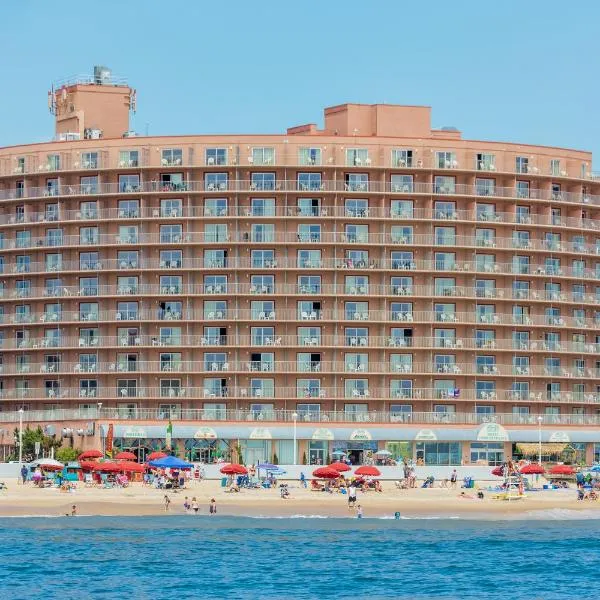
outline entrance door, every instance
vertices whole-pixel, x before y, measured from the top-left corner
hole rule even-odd
[[[363,463],[363,451],[361,450],[349,450],[348,453],[348,457],[353,465],[359,465]]]

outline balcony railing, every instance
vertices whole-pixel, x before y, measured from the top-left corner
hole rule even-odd
[[[170,419],[174,421],[219,421],[242,422],[264,421],[289,424],[291,437],[291,428],[295,419],[298,423],[365,423],[378,424],[395,423],[445,425],[468,425],[475,426],[487,423],[497,423],[503,425],[528,425],[539,427],[538,414],[519,414],[503,413],[481,414],[470,412],[441,413],[437,412],[400,412],[378,411],[353,412],[339,411],[316,411],[304,413],[300,411],[277,409],[260,412],[248,409],[202,408],[191,409],[141,408],[135,407],[127,408],[91,407],[84,409],[65,409],[27,410],[23,412],[22,417],[25,423],[63,422],[96,420],[113,422],[121,420],[130,421],[153,421]],[[554,427],[558,425],[572,426],[600,426],[600,415],[550,415],[540,414],[542,427]],[[18,423],[20,418],[18,411],[0,413],[0,423]]]
[[[78,287],[72,286],[63,286],[52,288],[27,287],[10,290],[0,288],[0,300],[63,298],[73,297],[98,298],[106,297],[179,296],[221,296],[225,298],[233,294],[257,296],[274,295],[323,296],[327,295],[357,297],[366,296],[389,296],[407,298],[462,298],[467,299],[509,301],[526,299],[554,304],[565,303],[573,303],[579,305],[597,305],[600,301],[600,296],[591,293],[573,292],[552,292],[548,294],[541,290],[514,290],[510,288],[500,288],[469,286],[393,286],[385,285],[353,286],[326,284],[322,285],[292,284],[265,285],[224,283],[215,284],[140,284],[100,285]]]
[[[173,374],[216,373],[224,372],[240,375],[263,373],[281,374],[290,373],[301,375],[306,373],[327,375],[344,373],[346,376],[390,374],[437,375],[442,374],[474,376],[521,378],[543,377],[548,378],[597,379],[600,375],[600,370],[596,368],[580,368],[569,366],[548,366],[540,365],[516,366],[510,363],[483,363],[459,361],[445,364],[428,362],[397,362],[392,360],[384,364],[375,360],[356,362],[349,361],[343,362],[319,361],[306,362],[288,361],[262,361],[197,360],[193,361],[176,359],[169,361],[149,361],[145,360],[106,362],[101,361],[93,362],[33,362],[7,363],[1,365],[0,375],[25,375],[74,374],[165,373]]]
[[[0,315],[0,325],[28,325],[60,323],[66,325],[75,323],[114,322],[198,321],[260,321],[295,322],[336,322],[343,321],[371,323],[383,322],[388,323],[431,323],[451,325],[458,324],[478,324],[498,326],[535,326],[549,328],[600,329],[600,318],[585,318],[566,316],[533,315],[523,316],[507,313],[486,313],[439,311],[419,311],[403,312],[392,307],[388,310],[343,310],[318,310],[306,311],[290,309],[264,310],[230,309],[225,307],[220,309],[145,310],[99,310],[86,312],[63,310],[59,312],[35,312]],[[398,345],[413,345],[413,338],[405,338],[403,342],[393,342]],[[543,344],[539,343],[539,348],[543,348]],[[575,342],[573,348],[579,347]],[[467,341],[465,347],[469,347]]]
[[[399,184],[389,182],[369,181],[358,183],[348,183],[337,180],[323,180],[319,183],[307,185],[295,180],[277,180],[258,184],[250,180],[217,180],[213,182],[204,180],[175,183],[162,183],[157,181],[141,182],[135,184],[125,183],[67,184],[57,185],[53,187],[27,187],[20,189],[0,190],[0,200],[28,199],[54,197],[75,197],[80,196],[91,197],[105,195],[136,195],[150,193],[158,194],[211,193],[219,194],[230,193],[251,193],[260,192],[319,194],[325,193],[368,194],[468,196],[490,198],[529,199],[594,206],[600,205],[600,196],[575,192],[554,192],[546,189],[532,188],[528,189],[508,187],[484,188],[478,185],[425,183]],[[362,212],[355,215],[365,217],[371,215]]]
[[[493,223],[497,225],[532,225],[600,231],[600,225],[596,219],[538,214],[525,215],[498,211],[461,210],[445,211],[422,208],[390,208],[370,207],[360,210],[328,205],[304,207],[298,206],[285,206],[259,207],[247,205],[233,205],[211,206],[207,203],[203,206],[180,206],[176,208],[159,207],[155,208],[143,207],[132,209],[106,208],[83,208],[79,210],[68,210],[61,208],[57,211],[49,214],[45,213],[26,212],[18,215],[0,215],[0,225],[37,224],[45,225],[52,222],[111,221],[133,221],[164,219],[196,219],[206,217],[256,217],[261,219],[278,217],[313,217],[325,219],[342,218],[358,221],[362,219],[391,219],[395,221],[408,220],[438,221],[447,220],[475,223]]]

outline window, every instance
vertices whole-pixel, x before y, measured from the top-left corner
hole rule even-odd
[[[135,150],[124,150],[119,152],[119,167],[139,167],[139,151]]]
[[[434,184],[434,190],[436,194],[454,194],[456,190],[455,177],[440,176],[436,176]]]
[[[476,194],[479,196],[495,196],[495,180],[486,178],[476,178],[475,184],[476,186]]]
[[[205,224],[204,236],[207,243],[225,242],[229,240],[228,233],[228,228],[227,224]]]
[[[436,154],[436,168],[441,169],[456,168],[458,167],[458,163],[456,159],[456,155],[454,152],[444,151],[437,151]]]
[[[304,166],[317,166],[322,164],[322,153],[320,148],[299,148],[298,157],[299,165]]]
[[[345,190],[353,192],[364,192],[368,191],[369,187],[369,178],[367,174],[361,173],[347,173],[345,176]]]
[[[460,465],[462,456],[461,446],[461,442],[416,442],[415,445],[417,464],[434,465]]]
[[[528,157],[517,156],[515,160],[515,167],[516,173],[529,173],[529,161]]]
[[[60,170],[61,166],[60,159],[60,155],[56,154],[48,154],[47,157],[46,168],[50,171]]]
[[[227,165],[227,150],[223,148],[207,148],[205,152],[205,162],[207,166]]]
[[[99,234],[98,227],[83,227],[78,231],[80,232],[79,237],[80,238],[79,243],[82,245],[97,245],[99,242]]]
[[[297,212],[298,216],[304,216],[308,217],[315,216],[320,216],[320,214],[327,215],[326,210],[321,211],[321,199],[315,198],[297,198]]]
[[[271,191],[276,189],[275,173],[252,173],[251,177],[250,190],[255,191],[255,190],[262,191],[264,190]]]
[[[371,161],[370,162],[369,154],[367,149],[346,149],[346,166],[352,166],[369,165]]]
[[[317,242],[321,241],[321,225],[299,224],[297,237],[299,242]]]
[[[399,218],[412,218],[414,214],[414,202],[411,200],[391,200],[391,216]]]
[[[516,194],[517,198],[530,198],[530,183],[527,181],[516,181]]]
[[[204,177],[204,184],[205,190],[209,192],[220,191],[226,191],[228,187],[228,173],[206,173]]]
[[[183,213],[182,204],[182,199],[162,199],[160,202],[160,217],[181,217]]]
[[[161,166],[178,166],[182,165],[182,149],[163,149],[161,156]]]
[[[180,243],[182,240],[182,225],[178,224],[174,225],[160,225],[160,243]]]
[[[94,194],[98,193],[98,176],[88,176],[86,177],[80,177],[80,189],[82,194]]]
[[[255,147],[251,149],[251,154],[248,159],[249,164],[258,165],[271,165],[275,163],[275,153],[274,148],[270,147]]]
[[[404,168],[413,166],[413,151],[408,149],[393,149],[391,155],[392,167]]]
[[[317,294],[321,293],[321,276],[308,276],[304,275],[298,277],[298,289],[299,293],[305,294],[303,293]]]
[[[268,300],[270,301],[251,301],[251,316],[252,320],[271,320],[275,318],[275,302]]]
[[[491,154],[481,153],[476,154],[476,169],[483,171],[496,171],[495,162],[495,155]]]
[[[254,294],[269,294],[273,293],[275,289],[274,284],[274,276],[270,275],[252,275],[250,281],[250,292]]]
[[[391,175],[391,193],[408,193],[413,192],[414,188],[413,183],[413,175],[396,175]]]
[[[204,216],[226,216],[228,211],[227,208],[227,198],[212,199],[206,198],[204,204]]]
[[[269,216],[267,217],[275,216],[275,199],[266,199],[252,198],[251,201],[251,205],[250,214],[253,216]]]
[[[251,241],[260,243],[271,242],[275,242],[275,233],[274,224],[252,224],[251,229]]]
[[[129,193],[136,192],[140,191],[140,180],[139,175],[135,174],[128,175],[119,175],[119,190],[124,193]]]
[[[494,443],[472,442],[470,445],[470,462],[473,464],[483,464],[493,466],[502,465],[504,461],[504,443]]]
[[[321,173],[298,173],[297,178],[297,186],[299,191],[317,191],[322,189],[322,182]]]

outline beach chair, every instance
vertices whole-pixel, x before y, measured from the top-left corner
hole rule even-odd
[[[106,474],[101,474],[101,486],[105,489],[111,489],[113,488],[113,484],[112,482],[108,480],[108,475]]]

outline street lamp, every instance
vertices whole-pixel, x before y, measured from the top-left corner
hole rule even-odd
[[[22,407],[18,410],[19,414],[19,451],[18,455],[19,469],[19,473],[18,478],[21,474],[22,465],[23,461],[23,416],[24,410]]]
[[[293,425],[293,464],[296,465],[297,463],[297,422],[298,414],[295,412],[292,413]]]
[[[540,414],[540,416],[538,416],[538,463],[541,467],[542,457],[542,426],[543,418]]]

